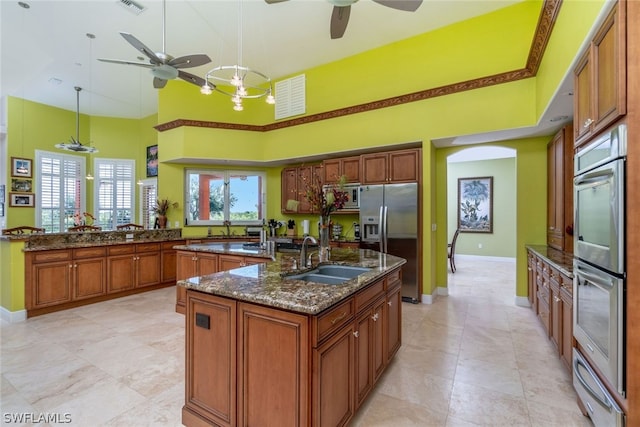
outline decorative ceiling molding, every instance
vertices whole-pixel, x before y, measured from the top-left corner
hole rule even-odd
[[[161,132],[184,126],[263,132],[286,128],[375,110],[457,93],[516,81],[533,77],[537,74],[545,50],[563,0],[545,0],[533,38],[525,68],[447,85],[357,105],[282,121],[260,126],[254,125],[179,119],[155,126],[155,129]]]

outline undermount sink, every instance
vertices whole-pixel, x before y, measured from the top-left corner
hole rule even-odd
[[[334,285],[341,284],[370,270],[370,268],[365,267],[361,267],[338,265],[322,265],[313,270],[303,273],[286,277],[287,279],[291,279]]]

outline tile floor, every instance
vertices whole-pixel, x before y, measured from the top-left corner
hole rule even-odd
[[[514,306],[515,264],[510,262],[482,261],[460,258],[457,262],[458,271],[450,277],[449,297],[439,297],[432,305],[403,304],[403,346],[352,424],[356,426],[546,426],[591,426],[590,421],[579,413],[569,376],[555,355],[531,309]],[[180,415],[184,397],[183,364],[184,319],[174,312],[174,288],[169,288],[38,317],[17,324],[1,323],[1,381],[0,407],[3,425],[21,425],[12,421],[9,414],[58,414],[60,425],[85,426],[180,426]],[[68,413],[72,423],[63,424]],[[52,422],[32,425],[58,425]]]

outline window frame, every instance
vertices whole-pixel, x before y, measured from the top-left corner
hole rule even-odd
[[[265,171],[259,170],[216,169],[218,168],[207,169],[202,168],[185,168],[184,177],[184,196],[183,200],[184,206],[184,216],[183,221],[186,226],[219,226],[224,225],[225,221],[232,221],[232,225],[245,226],[258,226],[262,225],[266,219],[266,209],[267,187],[266,183],[267,175]],[[192,220],[189,216],[189,176],[195,173],[200,174],[210,174],[214,173],[223,175],[224,179],[224,196],[225,200],[222,220]],[[257,212],[263,216],[255,220],[230,220],[230,209],[228,203],[230,194],[229,186],[231,175],[245,175],[258,176],[261,182],[259,190],[260,194],[260,206]]]
[[[94,166],[93,195],[94,202],[93,207],[95,217],[96,215],[95,225],[100,225],[104,231],[113,231],[117,229],[117,225],[124,224],[130,222],[135,222],[136,214],[136,197],[137,193],[136,188],[136,163],[134,159],[100,158],[94,158]],[[131,217],[122,223],[118,222],[118,217],[117,213],[119,209],[117,205],[117,182],[125,180],[114,179],[114,197],[115,197],[112,217],[114,221],[110,224],[101,223],[99,218],[101,209],[100,200],[100,164],[120,165],[124,163],[129,164],[131,171],[131,178],[129,183],[130,189],[131,205],[129,208]]]

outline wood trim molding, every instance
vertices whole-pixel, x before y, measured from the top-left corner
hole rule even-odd
[[[180,119],[157,125],[155,129],[161,132],[184,126],[264,132],[326,120],[349,115],[356,114],[452,94],[511,82],[532,77],[536,75],[563,0],[545,0],[537,25],[525,68],[520,69],[438,87],[361,104],[273,123],[265,125],[253,125]]]

